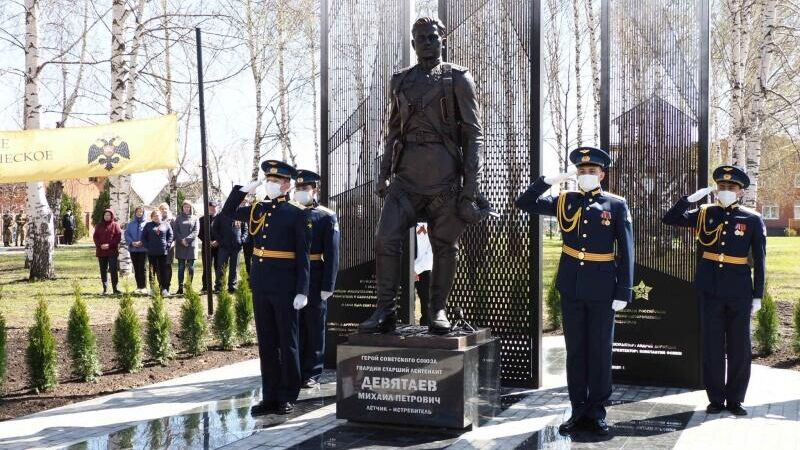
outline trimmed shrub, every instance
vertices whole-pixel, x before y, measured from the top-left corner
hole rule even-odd
[[[777,348],[779,340],[779,319],[776,305],[770,293],[767,285],[765,285],[764,296],[762,300],[762,306],[756,315],[756,326],[754,334],[757,349],[760,354],[769,355],[775,352]]]
[[[798,234],[797,230],[788,227],[784,229],[784,236],[789,237],[796,237]]]
[[[793,347],[794,352],[800,355],[800,298],[795,303],[793,318],[794,330],[793,343],[792,347]]]
[[[89,314],[85,303],[81,295],[80,284],[74,283],[73,288],[75,302],[70,310],[67,332],[67,341],[72,362],[73,373],[84,381],[94,381],[101,372],[100,364],[97,352],[96,338],[90,326]]]
[[[103,221],[104,210],[110,208],[111,203],[110,190],[110,184],[108,180],[106,180],[103,190],[100,193],[98,198],[95,202],[95,205],[92,214],[92,221],[94,225],[101,224]]]
[[[205,311],[200,296],[191,286],[187,284],[184,303],[181,306],[181,314],[180,321],[181,325],[180,338],[183,350],[192,356],[198,356],[207,350],[207,342],[208,326]]]
[[[31,384],[36,393],[46,391],[58,384],[57,354],[55,338],[51,328],[51,323],[46,303],[43,296],[39,293],[37,306],[34,316],[34,323],[29,330],[28,338],[29,342],[26,352],[26,360]]]
[[[221,289],[218,298],[218,303],[214,315],[212,328],[215,335],[219,341],[220,345],[223,350],[233,350],[236,343],[236,325],[233,299],[226,289]]]
[[[546,295],[545,303],[547,310],[549,324],[553,329],[557,329],[561,327],[562,321],[561,301],[560,294],[556,286],[556,282],[558,271],[557,267]]]
[[[147,336],[146,336],[149,353],[152,359],[164,366],[174,355],[171,342],[171,321],[166,311],[164,301],[160,293],[156,292],[150,305],[147,312]]]
[[[117,360],[122,369],[130,373],[134,373],[141,369],[142,365],[142,347],[141,326],[139,318],[134,310],[133,301],[130,290],[126,288],[120,301],[120,309],[114,323],[112,340]]]
[[[235,294],[236,335],[238,340],[241,345],[250,345],[254,343],[254,335],[251,325],[254,319],[252,294],[249,283],[249,277],[244,271],[239,275],[240,281]]]

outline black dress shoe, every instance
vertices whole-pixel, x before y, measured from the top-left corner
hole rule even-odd
[[[706,413],[709,414],[717,414],[721,413],[724,408],[724,405],[720,403],[711,402],[706,408]]]
[[[259,404],[255,405],[251,408],[250,412],[252,416],[256,416],[260,415],[271,414],[278,412],[278,402],[272,401],[266,402],[262,400]]]
[[[578,430],[582,428],[583,424],[583,417],[577,417],[573,416],[566,421],[562,423],[559,427],[559,433],[565,434],[573,432]]]
[[[302,388],[305,389],[309,389],[317,387],[319,384],[316,380],[312,379],[306,379],[302,384]]]
[[[597,419],[595,420],[591,420],[588,424],[587,429],[592,432],[596,434],[596,435],[605,436],[609,434],[609,427],[604,419]]]
[[[727,408],[727,410],[731,412],[733,415],[738,416],[744,416],[748,415],[747,411],[742,407],[740,403],[728,403]]]
[[[292,413],[294,408],[293,404],[290,402],[281,402],[278,407],[278,414],[287,415]]]

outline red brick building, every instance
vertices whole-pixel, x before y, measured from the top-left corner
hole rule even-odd
[[[800,174],[795,174],[789,177],[793,182],[793,186],[788,193],[792,195],[761,195],[758,204],[758,209],[761,213],[768,231],[768,235],[784,235],[786,228],[792,228],[800,234]]]
[[[757,209],[761,213],[767,228],[768,235],[784,235],[787,228],[795,229],[800,235],[800,158],[797,151],[791,143],[783,142],[776,142],[773,138],[764,148],[761,163],[760,185],[758,195]]]

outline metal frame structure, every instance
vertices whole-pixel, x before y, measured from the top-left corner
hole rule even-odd
[[[513,206],[517,195],[541,172],[541,0],[438,0],[438,14],[448,28],[446,59],[469,68],[476,81],[486,140],[484,181],[481,188],[503,217],[470,227],[461,239],[460,266],[449,305],[461,307],[470,323],[491,328],[501,338],[502,380],[506,386],[538,387],[541,383],[541,333],[542,327],[540,218],[526,216]],[[371,312],[374,302],[374,258],[372,254],[373,234],[381,206],[373,193],[388,111],[388,81],[393,72],[411,63],[410,29],[413,6],[410,1],[388,2],[381,0],[322,0],[321,108],[323,200],[338,212],[342,234],[342,255],[339,287],[329,306],[329,360],[335,360],[335,345]],[[401,304],[407,320],[414,320],[411,272]],[[414,263],[409,253],[409,267]]]
[[[601,0],[601,146],[610,151],[613,162],[605,182],[611,191],[626,197],[632,213],[636,243],[635,285],[641,283],[652,288],[646,300],[636,300],[633,305],[618,315],[615,337],[614,378],[619,382],[690,386],[699,386],[701,381],[699,311],[692,283],[696,258],[694,242],[690,231],[663,225],[660,219],[668,207],[682,195],[706,185],[708,168],[709,24],[709,8],[707,0]]]

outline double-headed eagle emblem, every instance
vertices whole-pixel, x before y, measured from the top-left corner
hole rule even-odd
[[[118,137],[101,138],[96,141],[102,145],[92,144],[88,151],[88,163],[91,164],[97,160],[97,163],[104,166],[107,171],[111,171],[116,163],[120,161],[119,157],[130,159],[129,145]]]

